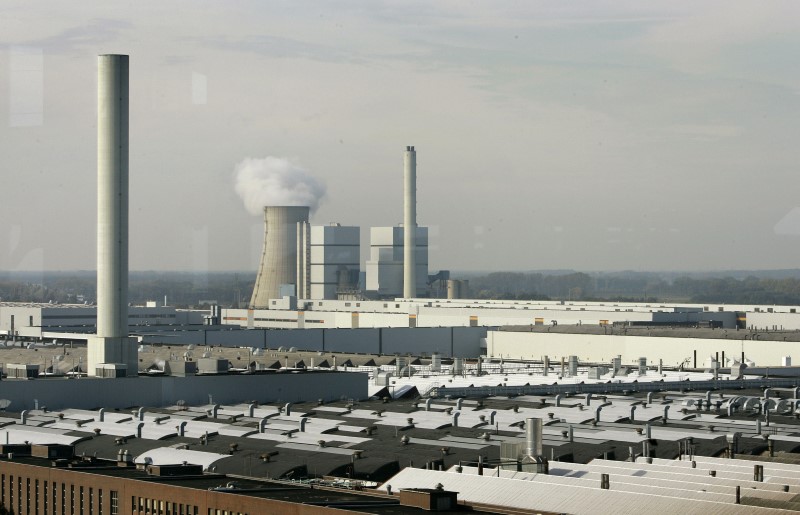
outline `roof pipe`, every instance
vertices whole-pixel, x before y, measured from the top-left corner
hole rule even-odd
[[[528,418],[525,420],[526,442],[526,447],[525,451],[528,456],[542,456],[542,450],[543,423],[541,418]]]

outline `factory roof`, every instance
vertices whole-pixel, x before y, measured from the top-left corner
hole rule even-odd
[[[756,514],[791,513],[795,511],[794,502],[795,493],[760,492],[755,490],[745,490],[741,504],[735,504],[735,487],[730,487],[727,492],[704,492],[702,484],[686,482],[671,488],[645,483],[625,484],[618,475],[608,489],[601,489],[601,481],[540,474],[525,478],[479,475],[466,470],[462,472],[425,470],[406,468],[379,488],[385,491],[390,485],[392,490],[416,488],[432,488],[439,483],[445,489],[459,492],[460,498],[470,503],[501,506],[511,509],[534,509],[559,513],[590,514],[600,513],[639,514],[645,511],[656,513],[717,514]],[[762,499],[782,501],[783,508],[765,508],[758,505]],[[640,477],[648,473],[648,464],[636,464]],[[714,479],[706,474],[710,482]]]
[[[496,331],[507,332],[520,332],[542,334],[580,334],[677,338],[699,338],[740,340],[751,339],[770,341],[800,341],[800,331],[794,330],[775,330],[769,331],[763,330],[710,328],[700,327],[665,327],[660,325],[644,326],[602,326],[594,324],[561,324],[557,325],[511,325],[499,327]]]

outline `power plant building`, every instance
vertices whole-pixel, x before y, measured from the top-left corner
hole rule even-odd
[[[400,226],[394,227],[372,227],[370,231],[370,258],[366,263],[366,291],[374,292],[381,297],[402,297],[404,292],[404,228]],[[422,296],[427,290],[428,266],[428,228],[417,226],[415,242],[415,280],[417,296]]]
[[[336,299],[339,292],[348,292],[356,290],[360,271],[360,228],[355,226],[342,226],[338,224],[323,226],[313,226],[309,224],[309,206],[266,206],[264,210],[265,232],[261,261],[250,305],[254,309],[271,307],[270,300],[291,296],[301,299]]]
[[[303,299],[336,300],[340,294],[352,292],[357,289],[360,272],[360,228],[356,226],[343,226],[336,224],[321,226],[312,226],[304,224],[298,228],[302,237],[298,254],[298,282],[297,297]]]

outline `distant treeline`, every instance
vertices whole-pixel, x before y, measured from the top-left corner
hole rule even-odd
[[[667,279],[653,273],[590,274],[577,272],[554,275],[539,273],[498,272],[469,277],[471,297],[487,299],[576,300],[656,301],[673,302],[747,304],[800,304],[800,278],[788,277],[777,279],[751,276],[740,279],[729,277],[678,277]]]
[[[196,306],[203,301],[214,301],[224,306],[233,306],[240,300],[245,303],[249,301],[255,281],[255,273],[218,272],[200,273],[178,272],[131,272],[129,282],[129,298],[132,303],[143,303],[149,300],[163,301],[165,296],[169,305],[180,307]],[[90,303],[96,301],[96,281],[94,272],[54,272],[35,275],[30,273],[11,274],[7,273],[0,274],[0,300],[18,302]]]
[[[715,277],[709,273],[686,274],[643,272],[590,273],[562,271],[556,272],[508,272],[453,274],[457,278],[470,279],[470,297],[486,299],[614,301],[681,302],[703,303],[800,305],[800,272],[767,272],[750,275],[736,272],[739,277],[725,276]],[[247,272],[132,272],[129,281],[129,298],[132,303],[142,303],[149,300],[163,301],[165,295],[170,305],[181,307],[197,306],[203,301],[215,301],[225,307],[249,302],[256,274]],[[72,272],[22,273],[0,272],[0,300],[22,302],[90,303],[95,301],[96,283],[94,272]]]

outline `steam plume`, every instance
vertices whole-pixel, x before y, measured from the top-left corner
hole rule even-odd
[[[246,158],[236,166],[235,190],[242,199],[248,212],[254,215],[261,215],[264,206],[309,206],[312,213],[316,210],[325,194],[325,189],[324,185],[288,159],[269,156],[263,159],[255,158]]]

